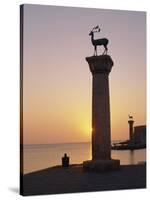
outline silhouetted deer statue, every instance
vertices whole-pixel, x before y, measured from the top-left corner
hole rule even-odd
[[[99,26],[97,26],[93,28],[89,34],[91,37],[91,41],[94,47],[94,56],[97,56],[97,46],[99,46],[103,45],[105,49],[103,53],[104,54],[102,55],[107,54],[108,48],[107,47],[108,41],[109,43],[108,39],[104,38],[98,39],[94,39],[94,33],[96,32],[100,32],[100,30]]]
[[[128,114],[129,119],[133,119],[133,116],[129,115]]]

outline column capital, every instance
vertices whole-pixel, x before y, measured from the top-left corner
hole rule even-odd
[[[134,120],[128,120],[129,125],[130,124],[133,124],[134,122]]]
[[[90,69],[90,70],[92,73],[93,74],[100,73],[104,73],[109,74],[111,71],[113,65],[113,61],[109,55],[99,55],[101,56],[96,56],[86,57],[86,61],[88,62]]]

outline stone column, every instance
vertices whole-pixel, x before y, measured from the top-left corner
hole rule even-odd
[[[91,171],[91,166],[94,170],[109,169],[116,168],[120,165],[120,161],[118,160],[112,160],[111,157],[111,137],[110,116],[110,111],[109,90],[109,74],[111,71],[113,65],[113,61],[109,55],[99,55],[101,56],[97,56],[87,57],[86,60],[88,62],[90,70],[92,74],[93,81],[92,94],[92,161],[85,161],[82,166],[86,169],[90,169]]]
[[[93,78],[92,99],[92,158],[93,160],[102,159],[106,160],[111,159],[111,141],[110,118],[110,111],[109,90],[109,74],[111,71],[113,64],[113,62],[110,56],[106,55],[101,55],[103,56],[99,56],[87,57],[86,59],[89,65]]]
[[[129,143],[132,144],[133,142],[133,128],[134,120],[133,119],[129,119],[128,121],[129,127]]]

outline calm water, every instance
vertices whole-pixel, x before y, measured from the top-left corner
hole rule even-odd
[[[86,160],[90,160],[91,158],[91,147],[90,143],[71,143],[69,144],[57,144],[27,145],[24,146],[24,173],[27,173],[42,169],[53,166],[62,164],[61,163],[61,158],[65,152],[66,153],[70,156],[70,163],[73,164],[81,163]],[[137,162],[146,160],[146,151],[147,150],[143,149],[141,150],[137,150],[131,151],[127,150],[123,151],[116,151],[112,150],[112,158],[120,160],[121,164],[137,164]]]

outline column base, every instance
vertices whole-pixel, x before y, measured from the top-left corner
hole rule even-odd
[[[119,170],[120,168],[120,160],[116,160],[112,159],[110,160],[92,160],[84,161],[83,164],[83,169],[84,171],[93,172],[103,172],[115,170]]]

